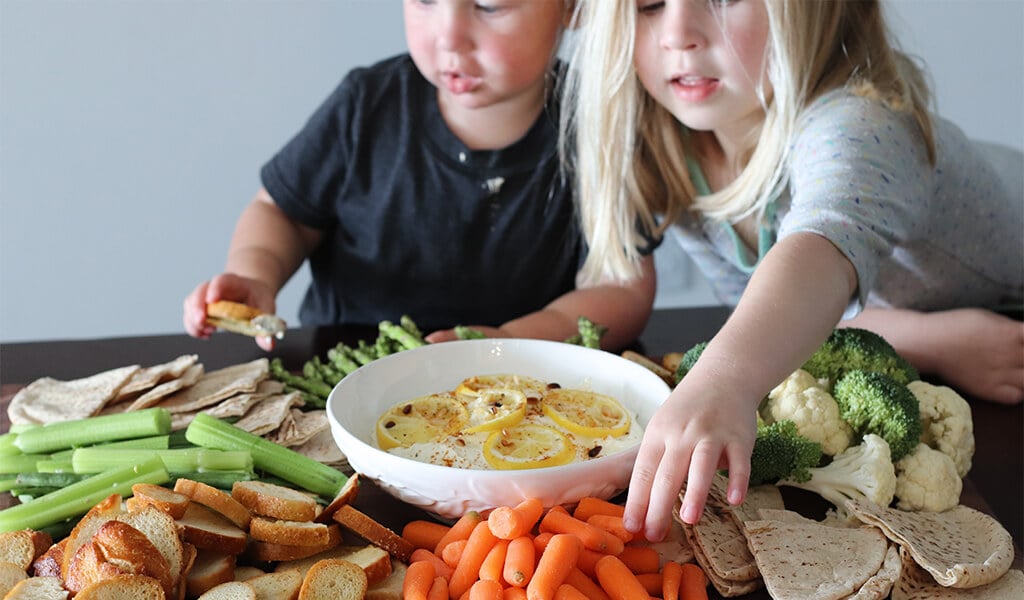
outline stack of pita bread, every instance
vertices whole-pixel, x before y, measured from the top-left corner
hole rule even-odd
[[[910,512],[875,505],[867,501],[850,501],[846,507],[852,517],[848,520],[831,513],[822,522],[785,509],[782,496],[774,486],[752,487],[744,504],[733,508],[725,502],[726,479],[716,476],[703,516],[696,525],[680,523],[698,562],[722,597],[735,597],[747,594],[763,586],[776,600],[882,600],[924,600],[950,598],[1024,599],[1024,572],[1010,569],[1015,554],[1011,536],[994,518],[963,505],[942,513]]]
[[[8,415],[12,424],[42,424],[163,406],[171,413],[173,430],[185,429],[196,414],[203,412],[219,418],[237,418],[236,426],[339,469],[347,469],[347,461],[334,442],[324,409],[303,410],[304,403],[302,393],[285,391],[283,384],[270,378],[269,361],[263,358],[207,372],[194,353],[180,356],[168,362],[147,367],[133,365],[116,368],[80,379],[64,381],[46,377],[36,380],[18,392],[9,404]]]

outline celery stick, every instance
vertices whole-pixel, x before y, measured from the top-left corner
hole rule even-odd
[[[332,499],[347,481],[347,477],[343,473],[296,452],[203,413],[198,413],[186,430],[186,437],[190,442],[199,446],[229,450],[246,450],[250,452],[255,466],[259,469],[277,476],[299,487]]]
[[[21,450],[15,445],[15,441],[18,435],[14,433],[8,433],[0,435],[0,455],[21,454]]]
[[[88,475],[83,475],[66,472],[64,473],[24,473],[20,474],[15,478],[18,487],[44,487],[48,486],[52,487],[61,488],[86,479]]]
[[[245,481],[257,479],[256,474],[252,471],[223,470],[221,471],[208,471],[184,473],[172,473],[172,479],[176,480],[180,478],[207,484],[213,487],[224,490],[231,490],[234,483],[238,481]]]
[[[91,446],[88,447],[98,448],[131,449],[164,450],[169,449],[170,435],[159,435],[153,436],[129,439]],[[51,457],[55,460],[70,460],[76,448],[70,448],[52,454]]]
[[[170,412],[163,408],[150,408],[137,411],[94,417],[79,420],[55,422],[21,432],[15,441],[15,445],[24,453],[41,453],[94,444],[134,438],[169,434],[171,430]]]
[[[51,459],[49,454],[13,454],[11,455],[0,455],[0,474],[9,474],[14,475],[25,472],[34,472],[37,470],[36,465],[39,461]]]
[[[0,480],[0,493],[9,491],[15,488],[18,484],[17,478],[5,478]]]
[[[236,450],[228,451],[204,448],[188,448],[161,450],[147,450],[143,449],[126,452],[121,450],[99,447],[76,448],[72,456],[73,472],[78,473],[97,473],[111,468],[133,464],[141,459],[155,456],[161,459],[169,473],[178,473],[210,470],[251,471],[253,467],[253,458],[248,451]]]
[[[9,433],[17,434],[34,428],[43,427],[39,424],[21,423],[23,424],[11,424],[9,428]]]
[[[43,473],[73,473],[73,462],[69,459],[62,460],[41,460],[36,463],[36,472]]]
[[[37,529],[55,524],[71,517],[83,514],[96,504],[112,494],[131,495],[131,486],[137,483],[163,484],[169,481],[169,476],[160,459],[154,456],[146,459],[133,466],[111,469],[25,503],[0,511],[0,533],[27,528]]]

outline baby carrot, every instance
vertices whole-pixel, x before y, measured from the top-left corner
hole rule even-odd
[[[449,582],[449,593],[451,598],[457,599],[471,587],[474,582],[478,580],[480,568],[488,553],[497,541],[485,521],[480,521],[474,528],[467,541]]]
[[[622,540],[625,544],[634,539],[635,534],[625,529],[622,517],[609,515],[596,514],[589,517],[586,522],[608,532]]]
[[[592,579],[576,566],[565,578],[565,582],[580,591],[591,600],[611,600],[600,586]]]
[[[624,513],[624,506],[594,497],[584,497],[578,503],[573,513],[573,516],[583,521],[587,521],[589,517],[598,514],[622,517]]]
[[[410,563],[420,561],[426,561],[431,562],[434,566],[436,575],[442,577],[447,581],[451,576],[453,570],[451,566],[445,563],[443,559],[427,549],[418,548],[410,555]]]
[[[582,543],[577,536],[566,534],[555,534],[551,539],[540,558],[533,576],[527,586],[527,595],[529,600],[553,600],[558,586],[563,583],[565,578],[575,565],[577,558],[582,547]]]
[[[439,576],[434,579],[427,597],[427,600],[449,600],[448,581],[446,578]]]
[[[516,587],[508,587],[503,590],[503,600],[528,600],[528,598],[525,589]]]
[[[476,511],[469,511],[463,515],[453,524],[449,530],[440,540],[434,550],[436,555],[441,556],[444,547],[450,542],[461,539],[468,539],[476,525],[482,521],[480,513]]]
[[[461,559],[463,553],[468,542],[468,540],[456,540],[446,545],[442,553],[442,558],[445,563],[454,570],[454,569]]]
[[[647,546],[627,546],[616,556],[634,573],[657,573],[660,569],[660,557],[654,548]]]
[[[679,600],[682,574],[683,569],[679,563],[669,560],[663,565],[662,570],[663,581],[662,586],[662,596],[663,600]]]
[[[521,536],[509,541],[502,572],[504,581],[511,586],[525,588],[534,574],[537,552],[532,539],[528,536]]]
[[[583,572],[590,577],[594,577],[596,562],[606,554],[585,548],[583,548],[577,561],[577,567]]]
[[[636,575],[637,580],[641,583],[649,595],[661,597],[663,586],[663,577],[661,573],[642,573]]]
[[[609,554],[616,555],[622,552],[624,544],[622,540],[603,530],[578,519],[564,511],[549,510],[540,523],[540,530],[556,533],[568,533],[573,534],[580,538],[585,548]]]
[[[503,573],[509,541],[498,539],[488,553],[480,567],[479,574],[479,579],[499,582],[503,581]]]
[[[540,518],[543,512],[543,504],[539,498],[527,498],[514,507],[497,507],[488,515],[488,522],[492,532],[497,538],[510,540],[529,533]]]
[[[708,596],[707,591],[707,583],[706,576],[700,566],[693,563],[685,563],[681,565],[682,569],[681,585],[680,590],[680,600],[707,600]]]
[[[433,565],[425,561],[410,563],[403,580],[403,584],[402,595],[404,600],[427,600],[427,596],[436,576]]]
[[[589,600],[587,596],[571,585],[564,583],[557,588],[554,596],[554,600]]]
[[[537,554],[541,554],[544,550],[552,537],[553,537],[554,533],[550,532],[541,532],[533,538],[533,540]]]
[[[501,585],[498,581],[481,579],[473,583],[469,590],[469,600],[502,600],[503,596],[503,589]]]
[[[595,571],[600,585],[612,600],[649,600],[649,594],[633,572],[616,556],[606,555],[599,560],[595,566]]]
[[[425,548],[433,551],[443,537],[450,529],[447,525],[425,520],[413,520],[406,524],[403,528],[401,535],[416,548]]]

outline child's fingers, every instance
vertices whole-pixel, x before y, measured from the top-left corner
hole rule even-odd
[[[683,521],[690,524],[696,523],[702,515],[707,495],[711,487],[715,472],[723,451],[723,447],[714,442],[705,440],[697,443],[692,454],[686,483],[687,487],[682,503],[682,507],[680,515]]]
[[[725,450],[728,460],[728,469],[729,477],[727,499],[731,505],[738,505],[742,503],[747,493],[751,468],[750,463],[752,448],[744,444],[735,443],[727,445]]]
[[[670,446],[660,462],[651,492],[644,532],[644,537],[650,541],[660,541],[665,537],[671,523],[671,516],[691,460],[689,446],[674,447]]]
[[[641,442],[631,475],[627,499],[623,516],[623,525],[629,531],[636,533],[642,531],[647,517],[652,485],[664,452],[664,447],[660,441],[655,441],[652,436],[645,435]]]

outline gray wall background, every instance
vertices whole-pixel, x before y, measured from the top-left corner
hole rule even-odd
[[[197,282],[220,271],[236,217],[258,188],[258,168],[291,136],[350,68],[405,50],[399,0],[0,0],[0,341],[91,338],[181,332],[181,301]],[[885,0],[903,48],[927,61],[936,86],[939,112],[959,123],[973,137],[1023,148],[1024,138],[1024,0]],[[656,254],[660,277],[658,307],[714,304],[706,284],[674,247]],[[303,269],[279,296],[279,314],[293,322],[309,274]]]

